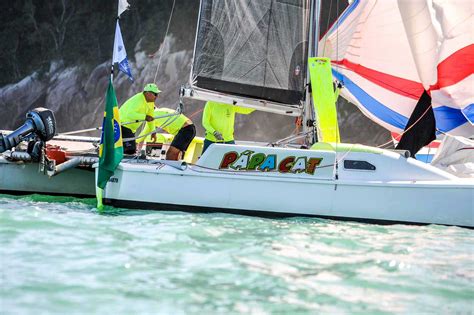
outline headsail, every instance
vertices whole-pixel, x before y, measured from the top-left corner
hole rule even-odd
[[[474,7],[470,1],[444,1],[432,0],[406,1],[386,0],[382,1],[370,0],[354,0],[320,42],[320,53],[332,59],[334,77],[345,85],[341,95],[356,105],[371,119],[391,131],[402,132],[407,126],[408,121],[417,103],[425,90],[431,95],[436,127],[439,131],[457,135],[470,136],[474,135],[473,115],[474,109],[474,35],[472,31]]]
[[[249,99],[260,100],[267,104],[282,104],[282,112],[299,107],[304,96],[306,72],[309,26],[309,0],[261,0],[257,1],[239,0],[202,0],[201,4],[191,79],[191,84],[193,88]],[[244,102],[238,105],[258,107],[258,103],[249,103]]]

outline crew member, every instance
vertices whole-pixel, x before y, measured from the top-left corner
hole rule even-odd
[[[234,131],[235,115],[236,113],[243,114],[249,114],[255,110],[253,109],[247,108],[221,103],[210,101],[206,103],[203,114],[202,124],[205,129],[205,139],[203,149],[203,153],[212,143],[219,143],[234,144]]]
[[[166,160],[178,160],[183,156],[196,134],[196,130],[195,126],[189,118],[182,114],[176,114],[176,111],[168,108],[156,108],[154,112],[154,117],[159,117],[154,120],[153,128],[151,131],[148,126],[142,131],[141,135],[145,135],[156,128],[162,129],[168,133],[174,135],[172,143],[166,153]],[[152,142],[156,142],[156,132],[151,135]],[[138,142],[144,141],[144,138],[139,138]]]
[[[119,109],[120,118],[123,125],[121,127],[123,139],[131,138],[135,137],[135,133],[145,119],[148,128],[150,129],[154,128],[153,123],[154,102],[161,91],[158,89],[157,85],[153,83],[150,83],[145,85],[143,92],[137,93],[126,101]],[[123,145],[125,154],[135,154],[136,150],[136,140],[132,140],[124,141]]]

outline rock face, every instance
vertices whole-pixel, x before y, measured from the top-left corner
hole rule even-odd
[[[53,63],[49,72],[41,77],[35,73],[15,84],[11,84],[0,88],[0,103],[2,114],[0,118],[0,129],[14,129],[22,123],[27,111],[39,106],[51,109],[55,114],[57,122],[58,132],[63,132],[100,126],[103,117],[105,93],[110,75],[110,64],[106,63],[101,64],[89,73],[78,67],[65,68],[59,63]],[[179,86],[185,82],[189,72],[192,54],[190,50],[174,52],[170,53],[169,49],[174,43],[173,37],[168,37],[160,52],[163,56],[159,68],[160,54],[150,57],[138,48],[135,54],[135,62],[131,64],[135,80],[133,84],[125,75],[119,73],[114,80],[114,85],[119,105],[136,93],[140,92],[146,83],[153,82],[156,75],[158,87],[164,91],[160,95],[157,103],[166,107],[177,108]]]
[[[21,81],[0,88],[0,129],[14,129],[23,123],[26,112],[36,107],[45,107],[54,111],[57,121],[58,133],[97,127],[102,123],[104,107],[104,99],[110,73],[110,63],[102,63],[90,71],[79,67],[64,67],[61,62],[52,62],[49,72],[41,76],[35,72]],[[175,109],[178,104],[178,96],[179,86],[188,83],[192,56],[192,46],[182,50],[175,49],[183,46],[174,36],[168,35],[158,51],[152,57],[146,54],[139,41],[134,49],[134,58],[130,58],[134,79],[133,84],[123,73],[115,76],[114,85],[119,105],[141,90],[146,83],[155,82],[163,92],[158,96],[157,105]],[[249,115],[236,115],[236,139],[241,139],[272,142],[285,137],[295,132],[294,118],[261,112],[255,112]],[[380,144],[389,141],[389,132],[369,120],[354,106],[340,99],[338,109],[342,141],[369,144]],[[204,136],[204,131],[201,125],[203,102],[193,102],[185,101],[185,114],[195,122],[199,136]],[[98,135],[97,131],[87,135]]]

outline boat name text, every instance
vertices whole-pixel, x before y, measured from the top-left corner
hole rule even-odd
[[[308,174],[313,175],[323,159],[319,158],[303,156],[298,157],[294,156],[287,156],[280,160],[276,154],[271,154],[267,155],[263,153],[255,153],[255,151],[247,150],[241,153],[233,151],[225,153],[220,164],[219,169],[247,170],[248,171],[260,171],[264,172],[277,171],[281,173],[302,173],[304,172]]]

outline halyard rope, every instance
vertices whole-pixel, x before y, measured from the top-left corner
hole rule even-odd
[[[171,20],[173,15],[175,4],[175,0],[173,0],[173,3],[170,15],[168,22],[166,31],[165,36],[163,40],[163,44],[162,45],[163,49],[165,48],[164,44],[167,38],[168,33]],[[163,54],[163,50],[160,54],[160,56],[156,71],[155,75],[154,80],[153,82],[156,83],[157,77],[161,63],[162,58]]]

